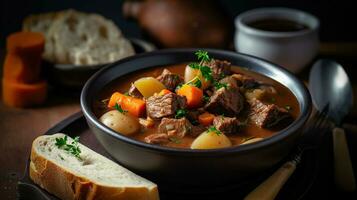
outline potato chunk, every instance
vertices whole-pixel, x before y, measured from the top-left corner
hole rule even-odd
[[[218,134],[216,132],[212,131],[208,132],[209,131],[205,131],[196,138],[191,145],[191,149],[208,149],[223,148],[232,146],[232,144],[228,137],[222,133]]]
[[[124,135],[130,135],[136,133],[140,131],[140,125],[138,119],[128,113],[122,113],[116,110],[112,110],[104,114],[100,117],[100,121],[107,126],[115,131]]]
[[[143,77],[145,78],[141,78],[135,81],[134,84],[135,86],[144,97],[147,98],[155,94],[155,93],[159,93],[162,90],[167,88],[158,80],[152,77]]]
[[[200,71],[198,69],[194,69],[187,65],[185,69],[184,79],[185,83],[186,83],[192,80],[197,76],[201,82],[202,86],[201,89],[205,89],[209,87],[210,85],[210,81],[206,80],[202,75]]]

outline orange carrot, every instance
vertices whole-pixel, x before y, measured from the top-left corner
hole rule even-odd
[[[7,37],[7,45],[6,43],[8,53],[23,54],[27,54],[25,55],[32,54],[41,54],[44,50],[45,39],[43,35],[43,34],[35,32],[16,32]]]
[[[4,79],[2,79],[3,89],[3,100],[6,105],[16,107],[27,107],[33,105],[38,105],[44,102],[46,98],[47,94],[47,84],[45,81],[41,81],[34,83],[29,84],[23,83],[19,83],[12,80]]]
[[[177,94],[183,96],[185,96],[187,100],[187,107],[189,108],[193,108],[197,107],[201,104],[203,96],[203,91],[200,89],[194,86],[190,85],[184,85],[179,89],[177,90]]]
[[[9,80],[13,80],[20,83],[32,83],[36,82],[40,80],[40,70],[41,70],[40,66],[41,60],[42,60],[41,55],[35,56],[20,56],[16,54],[7,54],[5,58],[4,66],[3,71],[3,76],[4,78]]]
[[[143,115],[145,111],[146,107],[145,101],[141,99],[128,96],[125,95],[118,92],[114,92],[116,93],[113,93],[109,100],[108,107],[112,108],[116,105],[114,104],[118,104],[120,105],[122,109],[127,111],[131,114],[137,117],[139,117]]]
[[[167,94],[172,93],[171,91],[167,89],[164,89],[160,91],[159,95],[162,96]]]
[[[215,115],[214,115],[210,113],[206,112],[198,116],[198,119],[199,123],[205,126],[208,126],[212,124],[214,119]]]

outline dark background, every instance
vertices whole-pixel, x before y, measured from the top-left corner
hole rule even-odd
[[[357,32],[355,26],[357,26],[357,10],[352,1],[342,0],[338,1],[318,0],[229,0],[220,0],[227,13],[233,18],[242,12],[253,8],[269,6],[282,6],[300,9],[308,12],[318,17],[321,21],[321,29],[320,33],[322,41],[337,42],[348,42],[356,41]],[[99,13],[112,20],[118,25],[127,36],[136,37],[141,37],[140,29],[135,22],[124,19],[121,11],[123,0],[4,0],[0,0],[0,48],[3,49],[5,42],[5,37],[12,32],[17,31],[21,29],[22,20],[29,14],[60,10],[64,9],[73,8],[82,11]]]

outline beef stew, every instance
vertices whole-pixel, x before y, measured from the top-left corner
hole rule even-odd
[[[262,75],[237,66],[233,66],[227,61],[210,58],[207,52],[197,51],[198,62],[184,63],[168,66],[160,66],[136,72],[114,81],[105,88],[93,105],[95,114],[99,118],[104,114],[110,111],[116,110],[122,114],[135,119],[140,123],[141,129],[135,133],[124,135],[143,142],[170,147],[199,149],[227,147],[240,145],[250,140],[259,140],[270,136],[288,126],[299,115],[300,109],[297,100],[289,89],[274,80]],[[140,84],[141,79],[145,79],[146,83]],[[110,124],[106,124],[102,121],[107,126],[115,130]],[[200,137],[207,133],[209,137]],[[198,145],[203,141],[204,145]]]

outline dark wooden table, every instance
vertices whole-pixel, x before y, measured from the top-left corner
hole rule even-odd
[[[69,93],[59,89],[51,89],[49,93],[49,97],[45,105],[35,108],[23,109],[11,108],[6,106],[0,101],[0,188],[0,199],[16,199],[16,186],[17,182],[21,177],[25,168],[25,165],[29,155],[31,146],[33,139],[42,134],[51,127],[72,114],[80,110],[79,101],[79,92]],[[328,54],[320,57],[333,57],[344,65],[349,73],[351,79],[356,85],[357,79],[357,75],[355,66],[357,63],[357,47],[354,55],[342,56],[341,55],[333,56],[330,55],[340,51],[334,46],[326,45],[322,52]],[[355,106],[352,117],[349,118],[349,122],[357,124],[355,116],[357,106]],[[0,51],[0,76],[2,71],[2,65],[3,61],[2,57],[4,54]],[[307,69],[299,75],[305,80],[309,71]],[[355,95],[357,98],[357,87],[354,85]]]
[[[75,97],[70,97],[62,95],[51,94],[46,105],[37,108],[25,109],[19,109],[6,107],[1,101],[0,104],[0,150],[1,154],[0,159],[0,199],[15,199],[16,195],[16,188],[17,180],[22,176],[31,148],[32,141],[38,136],[43,134],[48,129],[56,124],[63,119],[80,110],[79,103],[79,98]]]

